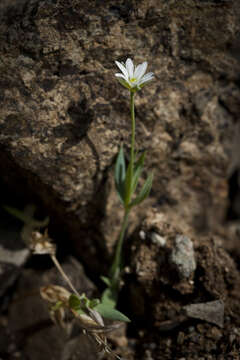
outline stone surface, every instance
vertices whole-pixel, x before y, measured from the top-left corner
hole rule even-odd
[[[176,268],[180,278],[187,279],[191,277],[196,269],[196,264],[194,250],[192,241],[187,237],[182,235],[177,235],[174,242],[174,246],[172,250],[171,254],[169,258],[170,263]]]
[[[56,1],[33,0],[16,2],[11,0],[1,13],[0,36],[1,105],[0,109],[0,169],[3,179],[19,193],[28,188],[28,196],[34,195],[46,208],[50,216],[67,231],[75,242],[79,255],[95,269],[99,269],[98,252],[107,257],[119,228],[121,211],[110,180],[113,161],[120,143],[129,139],[130,127],[128,93],[116,82],[114,60],[124,60],[130,55],[136,62],[149,61],[149,70],[155,72],[156,80],[136,96],[137,134],[138,148],[148,148],[148,169],[155,169],[155,175],[151,201],[174,222],[184,221],[198,232],[207,231],[222,219],[228,202],[227,169],[231,159],[231,139],[234,123],[238,120],[240,91],[238,85],[240,67],[236,56],[230,52],[239,28],[239,5],[237,1],[213,1],[185,0],[180,2],[159,0],[143,1],[90,1],[60,0]]]
[[[194,302],[199,303],[199,299],[207,303],[212,299],[216,299],[216,304],[222,304],[216,311],[216,315],[219,315],[218,326],[223,319],[223,301],[228,307],[228,311],[232,311],[231,306],[236,307],[236,312],[240,310],[237,304],[239,281],[239,274],[236,264],[222,246],[223,239],[215,235],[194,235],[194,230],[181,223],[174,226],[169,222],[166,214],[160,213],[154,208],[146,210],[146,217],[142,224],[132,235],[132,241],[128,248],[128,262],[130,266],[126,268],[126,277],[132,311],[138,319],[151,317],[158,321],[159,327],[163,327],[162,322],[166,320],[177,323],[182,311],[184,302],[191,298]],[[164,246],[152,241],[152,232],[165,237],[166,242]],[[204,321],[208,316],[211,323],[210,306],[215,304],[211,301],[207,314],[207,304]],[[203,319],[203,314],[199,314],[198,319]],[[144,233],[144,238],[140,235]],[[130,275],[130,281],[127,280]]]
[[[2,297],[7,290],[12,286],[17,279],[21,272],[22,268],[25,264],[30,255],[30,252],[22,241],[20,235],[20,224],[9,216],[2,210],[0,210],[0,284],[1,282],[0,291],[0,297]]]
[[[177,353],[179,358],[194,359],[210,354],[223,359],[239,353],[240,340],[238,336],[230,349],[228,339],[232,325],[239,329],[239,272],[233,259],[223,248],[224,240],[232,237],[220,227],[232,200],[228,185],[229,179],[239,169],[238,151],[237,128],[239,121],[240,99],[239,78],[240,68],[238,42],[240,7],[239,1],[161,0],[130,0],[117,2],[110,0],[77,1],[73,0],[15,0],[1,3],[0,24],[0,167],[1,177],[11,190],[44,206],[56,232],[65,234],[61,238],[66,245],[74,243],[77,253],[94,276],[107,273],[109,260],[120,225],[122,212],[114,188],[112,177],[114,160],[121,142],[130,140],[129,97],[127,91],[120,86],[114,77],[116,60],[122,61],[131,56],[137,63],[148,60],[150,70],[156,74],[155,81],[136,95],[137,144],[139,151],[147,149],[147,170],[154,170],[154,181],[151,196],[130,218],[127,264],[128,268],[125,278],[125,292],[131,308],[130,314],[157,330],[165,320],[178,323],[178,315],[189,300],[200,303],[223,298],[225,305],[225,328],[212,331],[212,324],[199,324],[190,334],[182,327],[178,345],[172,337],[164,336],[159,340],[159,333],[144,328],[140,339],[147,343],[156,343],[158,347],[145,354],[141,345],[136,347],[136,359],[147,357],[170,359]],[[189,279],[181,279],[169,260],[177,235],[190,237],[194,244],[197,268]],[[164,246],[150,239],[153,232],[164,239]],[[232,211],[239,214],[239,205],[236,199]],[[236,226],[232,231],[239,243]],[[235,247],[228,246],[232,254],[236,255]]]
[[[213,323],[219,326],[219,327],[223,327],[224,323],[224,305],[223,301],[219,300],[215,300],[217,301],[205,302],[207,303],[191,304],[184,307],[184,310],[189,317],[195,318],[207,321],[211,323]]]

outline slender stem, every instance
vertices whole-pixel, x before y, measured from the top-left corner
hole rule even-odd
[[[134,92],[131,91],[130,94],[130,99],[131,117],[132,126],[131,143],[131,155],[130,159],[131,169],[131,181],[133,177],[134,164],[135,156],[135,117],[134,100]]]
[[[130,202],[131,204],[132,191],[132,187],[134,171],[135,155],[135,120],[134,99],[134,92],[130,90],[130,101],[131,121],[132,130],[131,133],[131,141],[130,160],[127,174],[127,178],[125,186],[127,186],[127,190],[124,207],[125,207],[125,212],[129,207]]]
[[[125,205],[125,210],[123,219],[121,229],[118,240],[117,246],[113,263],[110,272],[111,283],[114,288],[118,291],[120,279],[120,275],[122,259],[122,248],[125,234],[128,222],[129,213],[132,208],[128,206],[131,201],[131,191]],[[134,92],[130,91],[130,99],[131,121],[132,128],[131,139],[131,145],[130,162],[129,167],[130,165],[130,184],[132,184],[133,176],[134,172],[135,152],[135,121],[134,98]]]
[[[71,282],[69,278],[65,273],[62,268],[55,255],[53,254],[50,255],[50,256],[54,264],[64,279],[75,294],[79,297],[81,297],[77,290],[76,289]]]
[[[122,248],[124,237],[128,222],[129,210],[130,209],[126,210],[125,209],[124,217],[122,223],[121,230],[120,232],[116,250],[115,255],[114,261],[112,266],[110,274],[112,282],[118,281],[118,276],[120,269],[122,258]]]

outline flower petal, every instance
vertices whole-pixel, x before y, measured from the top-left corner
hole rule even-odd
[[[130,79],[133,78],[134,68],[133,62],[132,61],[129,57],[126,61],[126,68]]]
[[[128,72],[124,65],[117,61],[115,61],[116,64],[125,76],[127,79],[128,77]]]
[[[147,68],[148,63],[147,62],[143,62],[143,63],[137,66],[134,72],[134,78],[140,79],[144,74]]]
[[[127,81],[129,79],[127,78],[126,77],[126,76],[120,73],[116,73],[115,75],[116,77],[120,77]]]
[[[129,58],[128,58],[125,63],[121,63],[117,61],[115,61],[116,64],[121,71],[121,73],[116,73],[115,75],[120,83],[131,91],[136,91],[144,86],[154,78],[154,74],[151,72],[145,74],[148,64],[146,61],[139,65],[135,67],[133,61]]]
[[[150,72],[146,74],[139,80],[138,85],[139,83],[139,85],[144,83],[147,82],[151,81],[154,77],[154,74]]]

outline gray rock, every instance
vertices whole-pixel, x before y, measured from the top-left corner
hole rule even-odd
[[[180,235],[178,235],[175,240],[175,244],[174,248],[173,248],[169,259],[176,269],[181,279],[187,279],[192,276],[196,268],[196,264],[193,245],[192,241],[186,236]]]
[[[0,296],[2,296],[8,288],[12,285],[19,275],[22,267],[26,262],[30,255],[30,251],[26,247],[22,241],[20,235],[20,227],[16,226],[15,221],[7,220],[3,215],[0,220],[0,281],[1,285],[0,290]]]
[[[215,300],[217,301],[214,301],[203,303],[192,304],[188,305],[183,308],[187,316],[194,318],[200,319],[218,325],[219,327],[223,327],[224,323],[224,302],[220,300]]]

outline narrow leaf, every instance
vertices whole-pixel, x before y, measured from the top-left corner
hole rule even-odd
[[[125,186],[124,186],[126,174],[126,168],[124,154],[123,148],[121,145],[121,147],[118,154],[115,167],[115,175],[114,173],[115,185],[116,189],[122,203],[124,203],[125,191]]]
[[[103,282],[109,287],[111,286],[111,281],[108,277],[102,276],[100,277]]]
[[[110,288],[106,288],[108,289],[105,289],[102,295],[101,299],[101,303],[112,308],[114,308],[116,306],[117,300],[117,296],[116,292],[112,289]]]
[[[102,317],[113,320],[118,321],[130,322],[130,319],[119,311],[115,309],[108,306],[107,304],[102,303],[98,305],[94,308],[94,309],[98,311],[102,316]]]
[[[8,213],[12,215],[26,224],[30,224],[35,227],[45,227],[48,225],[49,221],[49,217],[47,217],[43,220],[42,221],[38,220],[35,219],[28,214],[15,208],[8,206],[3,206],[3,207]]]
[[[135,192],[138,182],[139,179],[143,168],[145,157],[146,152],[144,152],[139,158],[135,165],[134,170],[133,180],[132,183],[132,195]]]
[[[147,198],[150,192],[152,185],[153,178],[153,174],[149,175],[142,188],[140,192],[137,196],[131,203],[130,205],[131,207],[139,204]]]

